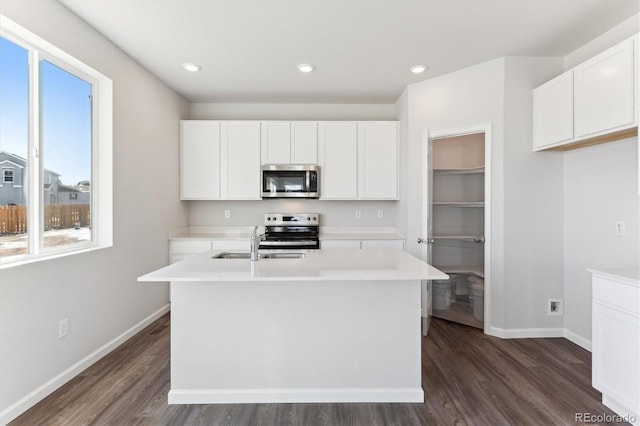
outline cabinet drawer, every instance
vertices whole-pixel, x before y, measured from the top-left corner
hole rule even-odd
[[[205,251],[211,250],[212,241],[206,240],[192,240],[186,241],[187,240],[182,240],[178,241],[171,241],[171,254],[184,253],[190,254],[197,253],[201,253]]]
[[[640,316],[640,290],[636,287],[615,281],[606,279],[601,277],[593,277],[593,303],[602,304],[636,316]]]

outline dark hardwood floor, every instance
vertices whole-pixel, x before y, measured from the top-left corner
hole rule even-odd
[[[479,330],[434,318],[429,336],[423,339],[423,386],[426,402],[422,404],[240,404],[218,405],[167,405],[167,395],[170,385],[169,362],[169,315],[166,315],[19,417],[10,424],[15,425],[302,425],[548,425],[576,424],[575,413],[614,414],[600,403],[600,394],[591,387],[591,354],[564,339],[531,339],[503,340],[485,335]]]

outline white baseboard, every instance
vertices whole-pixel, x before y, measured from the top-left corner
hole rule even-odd
[[[177,389],[171,389],[168,396],[168,404],[220,404],[243,403],[367,403],[383,402],[398,403],[424,403],[424,391],[419,387],[417,388],[333,388],[305,389],[192,389],[185,390]]]
[[[505,339],[522,338],[545,338],[564,337],[564,328],[538,328],[516,329],[503,329],[491,326],[488,331],[487,334]]]
[[[167,304],[95,351],[34,390],[15,403],[8,407],[0,413],[0,425],[5,425],[29,409],[90,366],[99,360],[166,313],[170,311],[170,304]]]
[[[577,345],[590,352],[592,352],[592,342],[589,340],[565,328],[564,331],[564,336],[568,340]]]
[[[560,337],[565,338],[575,344],[590,352],[592,349],[591,342],[583,337],[565,328],[542,328],[520,329],[503,329],[495,327],[490,327],[486,334],[505,339],[520,338],[553,338]]]

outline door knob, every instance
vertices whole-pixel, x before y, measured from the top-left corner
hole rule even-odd
[[[434,243],[434,239],[424,239],[420,237],[418,237],[417,242],[419,244],[424,244],[424,243],[428,244],[432,244]]]

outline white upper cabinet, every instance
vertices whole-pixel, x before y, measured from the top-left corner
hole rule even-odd
[[[291,157],[290,156],[291,150],[290,146],[291,142],[290,122],[283,122],[274,121],[270,122],[261,122],[261,160],[262,164],[290,164]]]
[[[317,122],[303,121],[298,122],[291,122],[291,164],[317,164],[318,160],[318,137]]]
[[[180,156],[181,190],[181,199],[186,200],[220,199],[220,179],[219,172],[220,150],[220,123],[215,121],[200,120],[181,121]]]
[[[397,122],[358,122],[358,199],[387,199],[394,200],[398,199],[398,131]]]
[[[236,121],[186,120],[181,122],[181,200],[260,200],[261,164],[320,164],[320,199],[333,200],[398,200],[399,155],[398,124],[394,121],[366,122],[344,121]]]
[[[318,162],[320,166],[321,183],[320,188],[321,199],[357,199],[357,192],[358,188],[357,181],[357,122],[318,122]]]
[[[573,140],[573,72],[567,72],[557,77],[534,90],[533,95],[533,141],[534,151]]]
[[[221,126],[221,156],[220,167],[221,199],[248,200],[254,200],[261,199],[260,188],[260,169],[261,143],[260,139],[261,135],[260,122],[256,121],[222,121]]]
[[[638,124],[638,35],[616,45],[537,88],[533,92],[533,151],[553,148],[568,149],[632,136]]]
[[[317,122],[311,122],[265,121],[261,123],[261,164],[317,164]]]
[[[633,124],[636,118],[634,114],[634,92],[634,39],[628,39],[578,66],[574,69],[575,99],[575,137],[579,138],[611,131]]]

